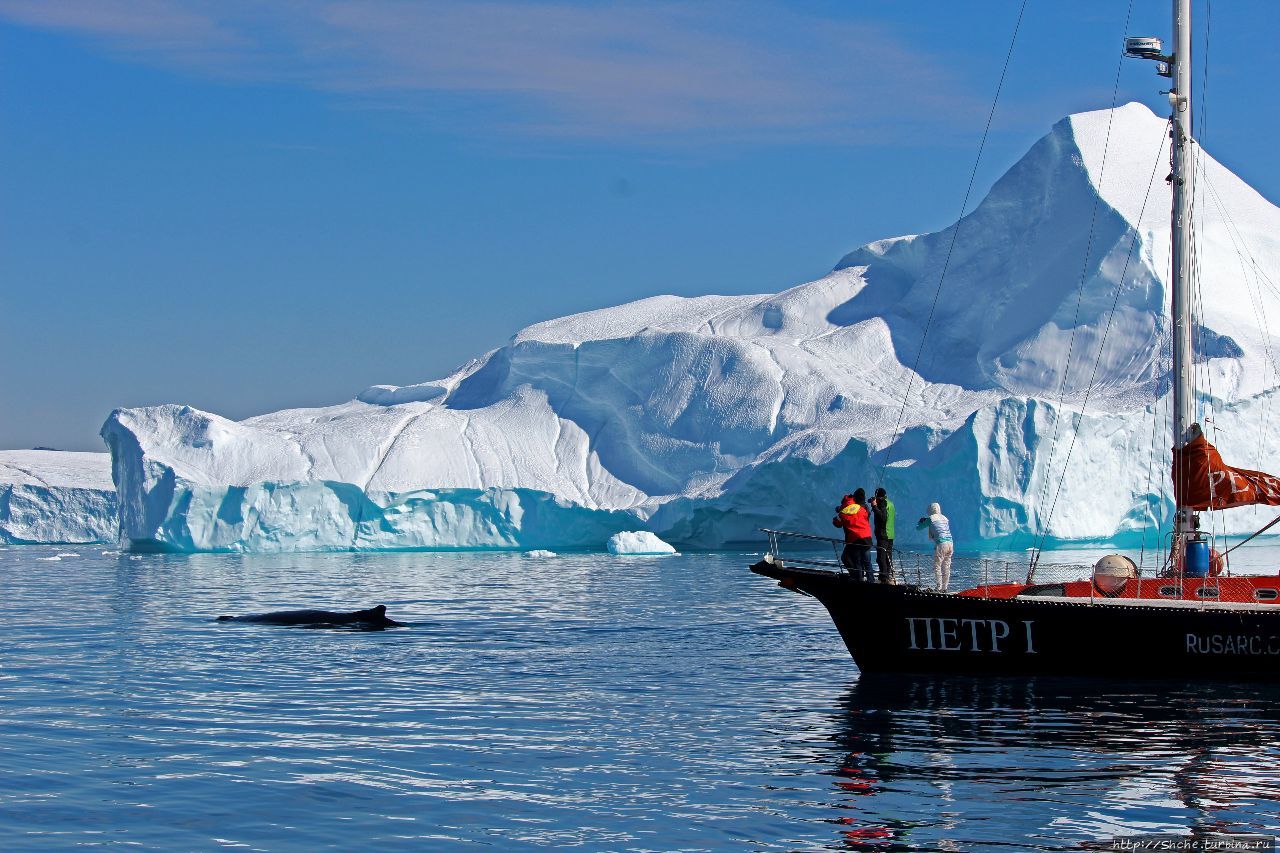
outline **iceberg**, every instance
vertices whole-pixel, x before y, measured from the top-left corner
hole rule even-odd
[[[881,239],[846,255],[827,276],[771,295],[656,297],[535,324],[443,378],[403,387],[376,385],[337,407],[285,410],[237,422],[180,404],[115,410],[102,427],[119,496],[121,544],[134,549],[266,551],[424,548],[599,549],[616,533],[646,531],[685,549],[761,542],[761,526],[830,533],[830,513],[842,493],[884,484],[906,521],[939,500],[961,544],[1021,548],[1041,535],[1054,540],[1154,538],[1173,510],[1166,477],[1170,348],[1168,190],[1158,165],[1168,160],[1166,123],[1139,104],[1064,118],[1001,178],[973,211],[940,233]],[[1198,262],[1206,290],[1196,369],[1213,441],[1240,465],[1276,450],[1268,415],[1278,381],[1266,315],[1280,316],[1280,301],[1256,270],[1280,267],[1280,211],[1206,153],[1200,179]],[[1222,533],[1254,529],[1252,510],[1216,519]],[[899,544],[911,547],[910,524]]]
[[[611,536],[607,543],[608,552],[615,555],[629,555],[633,556],[644,555],[673,555],[677,553],[676,549],[649,531],[622,531]]]
[[[69,544],[115,541],[117,534],[116,492],[111,479],[111,462],[108,453],[71,452],[40,450],[0,451],[0,544]]]

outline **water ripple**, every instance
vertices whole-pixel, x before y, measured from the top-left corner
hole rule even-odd
[[[100,844],[163,848],[385,847],[566,846],[603,850],[810,849],[1065,849],[1142,831],[1278,831],[1280,820],[1280,693],[1267,688],[949,679],[860,679],[821,608],[745,571],[750,555],[698,555],[625,561],[589,554],[534,561],[512,554],[157,555],[140,558],[101,549],[0,549],[8,601],[0,691],[0,841],[6,849]],[[314,631],[216,623],[216,615],[305,607],[353,609],[376,603],[412,628],[381,632]]]

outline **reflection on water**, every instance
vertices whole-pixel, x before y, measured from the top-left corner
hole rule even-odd
[[[1280,831],[1280,691],[1224,685],[932,679],[860,679],[821,606],[746,571],[753,554],[692,555],[656,559],[579,555],[537,561],[514,554],[380,554],[131,556],[78,547],[81,557],[43,561],[58,549],[0,548],[6,599],[0,679],[0,847],[58,848],[90,843],[190,849],[240,844],[258,849],[376,846],[409,849],[516,848],[570,845],[589,850],[1074,849],[1120,834],[1156,831]],[[414,627],[382,632],[303,631],[213,622],[215,615],[306,607],[348,610],[377,603]]]
[[[837,806],[851,813],[838,819],[848,846],[859,849],[969,849],[992,841],[993,827],[1015,828],[1024,846],[1048,849],[1138,832],[1276,832],[1280,790],[1280,690],[1270,687],[1158,683],[1120,685],[1061,679],[978,679],[865,677],[842,696],[833,739],[842,755],[830,771],[847,798]]]

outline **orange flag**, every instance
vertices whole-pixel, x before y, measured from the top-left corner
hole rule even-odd
[[[1217,449],[1197,430],[1197,436],[1180,449],[1173,450],[1173,480],[1177,504],[1198,510],[1219,509],[1256,504],[1280,505],[1280,478],[1266,473],[1226,465]]]

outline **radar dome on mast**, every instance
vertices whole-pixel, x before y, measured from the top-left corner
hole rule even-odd
[[[1125,41],[1124,53],[1126,57],[1163,61],[1169,61],[1170,57],[1163,55],[1163,41],[1157,37],[1127,37]]]

